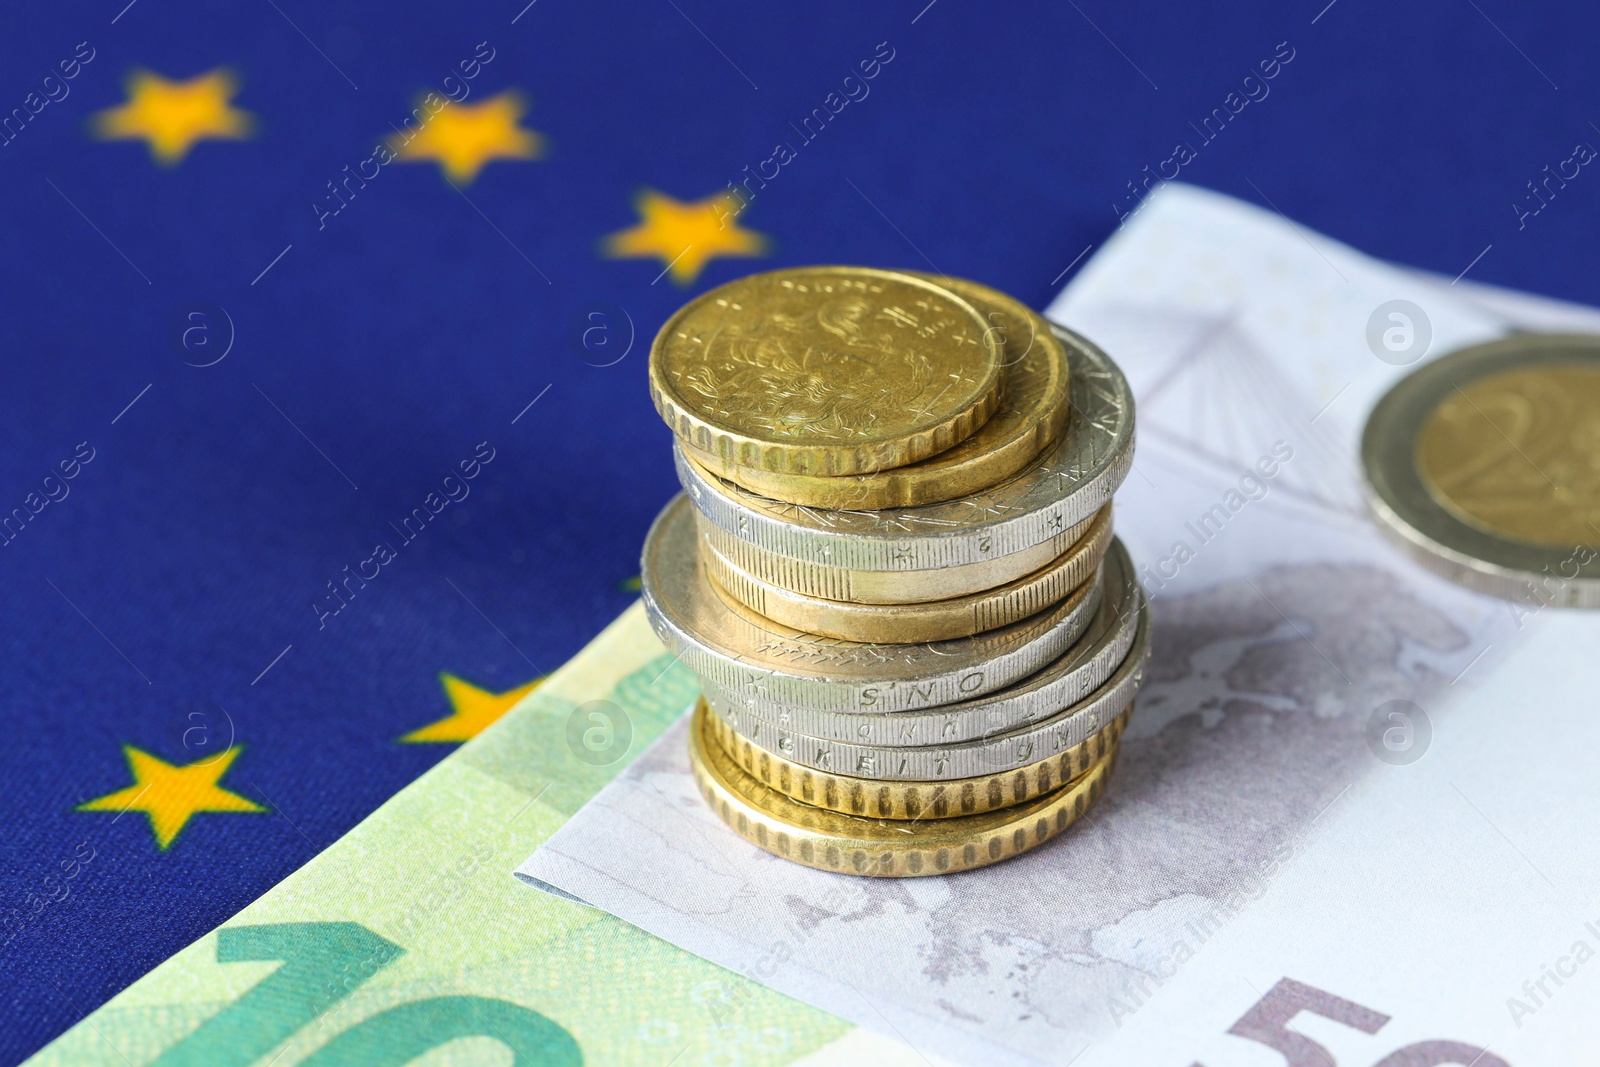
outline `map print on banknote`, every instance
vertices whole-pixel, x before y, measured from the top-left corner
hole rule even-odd
[[[1363,736],[1369,711],[1389,699],[1424,700],[1451,679],[1426,659],[1465,648],[1469,637],[1379,569],[1358,566],[1288,568],[1155,604],[1162,648],[1135,721],[1147,736],[1125,739],[1119,782],[1085,825],[1060,843],[996,868],[934,880],[856,880],[811,871],[759,852],[731,835],[706,811],[690,779],[681,722],[593,802],[612,844],[563,830],[534,859],[532,873],[656,932],[661,911],[672,913],[671,928],[713,927],[720,952],[692,933],[680,943],[866,1025],[891,1028],[916,1046],[933,1022],[1032,1058],[1065,1061],[1134,1011],[1247,900],[1261,891],[1307,825],[1360,773],[1377,766]]]
[[[1137,1013],[1239,911],[1262,893],[1351,783],[1410,759],[1406,746],[1442,723],[1450,687],[1510,620],[1412,572],[1382,544],[1361,510],[1354,445],[1365,403],[1396,371],[1367,352],[1361,333],[1370,308],[1419,282],[1327,242],[1334,263],[1272,218],[1251,230],[1231,208],[1205,263],[1175,260],[1172,233],[1205,227],[1206,204],[1175,205],[1167,218],[1159,201],[1102,253],[1053,311],[1112,352],[1128,371],[1140,406],[1140,449],[1117,501],[1118,518],[1151,596],[1155,631],[1151,675],[1124,740],[1116,785],[1080,825],[1060,840],[1000,867],[941,878],[886,881],[843,878],[787,864],[742,843],[706,810],[691,781],[680,722],[519,869],[521,877],[560,889],[746,976],[942,1057],[1068,1062]],[[1427,299],[1436,338],[1477,338],[1501,331],[1500,320],[1451,295]],[[1416,733],[1381,753],[1373,748],[1370,723],[1394,700],[1423,709]]]

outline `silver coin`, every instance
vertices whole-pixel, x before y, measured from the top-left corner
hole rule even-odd
[[[1134,401],[1125,377],[1109,357],[1077,334],[1051,326],[1069,352],[1071,414],[1061,442],[1018,475],[980,493],[945,503],[877,511],[840,511],[811,508],[770,500],[710,474],[686,459],[676,444],[673,451],[680,480],[697,508],[708,520],[736,537],[773,554],[850,570],[883,571],[926,571],[978,563],[1019,552],[1061,535],[1107,503],[1132,464],[1134,438]]]
[[[1034,672],[1061,655],[1081,635],[1096,612],[1101,598],[1100,573],[1053,607],[1011,625],[964,638],[925,644],[873,644],[848,642],[805,633],[765,619],[719,591],[701,566],[692,507],[681,494],[667,505],[648,533],[640,566],[644,605],[657,636],[704,682],[742,699],[753,697],[818,709],[880,713],[941,705],[990,692]]]
[[[1087,697],[1039,723],[995,737],[953,744],[920,747],[874,746],[819,739],[776,728],[765,721],[733,713],[721,716],[733,730],[756,746],[795,764],[825,772],[884,781],[936,781],[993,775],[1059,755],[1086,740],[1115,719],[1132,703],[1144,679],[1149,653],[1149,613],[1141,607],[1137,636],[1126,658],[1110,678]]]
[[[922,571],[877,571],[855,570],[776,555],[723,530],[696,512],[697,524],[710,546],[744,572],[770,584],[799,594],[850,603],[883,604],[920,603],[969,595],[1002,585],[1042,568],[1071,549],[1093,524],[1098,511],[1049,540],[1024,550],[976,563]]]
[[[826,711],[779,705],[757,698],[737,699],[714,685],[703,688],[707,703],[725,720],[744,722],[757,720],[780,732],[790,732],[824,740],[879,747],[912,747],[950,744],[993,737],[1049,719],[1100,687],[1126,659],[1138,629],[1142,598],[1126,548],[1114,539],[1105,559],[1102,582],[1104,588],[1100,608],[1082,637],[1062,656],[1038,672],[997,691],[975,699],[923,711],[904,711],[889,715]]]
[[[1364,487],[1369,506],[1384,533],[1425,568],[1472,589],[1523,603],[1531,612],[1545,606],[1600,607],[1600,474],[1595,463],[1600,386],[1600,336],[1527,334],[1468,348],[1436,359],[1400,381],[1373,408],[1361,438]]]
[[[1041,569],[992,589],[962,597],[908,605],[851,604],[797,594],[761,582],[715,551],[705,540],[701,541],[702,561],[718,586],[750,609],[779,623],[820,635],[861,642],[906,643],[939,641],[969,636],[1016,622],[1045,610],[1098,573],[1111,540],[1112,514],[1109,506],[1100,510],[1091,535]]]

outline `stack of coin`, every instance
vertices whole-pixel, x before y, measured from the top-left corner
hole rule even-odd
[[[668,504],[648,535],[641,568],[645,604],[656,633],[702,682],[690,729],[690,756],[701,792],[724,822],[767,851],[821,869],[877,876],[931,875],[985,866],[1043,843],[1073,824],[1106,787],[1146,664],[1149,620],[1131,562],[1112,532],[1110,498],[1132,463],[1135,412],[1126,380],[1105,353],[999,292],[969,281],[853,267],[813,267],[752,275],[698,296],[667,321],[651,348],[649,381],[656,406],[675,434],[675,464],[685,492]]]

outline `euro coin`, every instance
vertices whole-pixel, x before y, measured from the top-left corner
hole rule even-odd
[[[806,805],[777,792],[742,770],[706,730],[707,712],[698,708],[690,722],[689,758],[698,789],[719,818],[748,841],[773,854],[818,869],[869,876],[892,877],[937,875],[982,867],[1019,855],[1056,837],[1083,816],[1104,789],[1116,761],[1116,745],[1084,774],[1050,793],[1011,808],[950,818],[911,821],[863,818]]]
[[[1363,433],[1362,454],[1367,500],[1382,529],[1421,565],[1465,586],[1532,606],[1600,607],[1600,337],[1527,334],[1464,349],[1429,363],[1396,384],[1374,407]]]
[[[1099,514],[1094,513],[1046,541],[1016,552],[972,563],[918,571],[890,570],[857,570],[778,555],[727,532],[697,512],[696,518],[704,540],[737,568],[759,581],[803,595],[862,604],[901,604],[955,598],[999,586],[1042,568],[1077,544]]]
[[[713,713],[706,716],[706,728],[718,744],[745,772],[773,790],[801,803],[855,816],[895,820],[938,819],[977,814],[1015,806],[1057,789],[1084,773],[1118,743],[1132,709],[1131,704],[1108,723],[1070,749],[1006,771],[965,778],[928,782],[875,780],[821,771],[795,764],[756,745]]]
[[[683,449],[693,460],[719,476],[769,498],[817,508],[852,510],[910,507],[952,500],[983,490],[1014,475],[1060,437],[1068,416],[1068,358],[1066,346],[1040,315],[1005,294],[976,283],[955,278],[918,275],[962,295],[984,316],[1000,344],[1004,367],[1005,397],[999,408],[970,438],[917,463],[873,473],[831,477],[768,470],[727,461],[686,441]]]
[[[775,703],[759,697],[737,698],[713,684],[703,684],[704,696],[719,715],[761,720],[777,729],[827,740],[882,747],[916,747],[951,744],[1000,735],[1046,720],[1100,688],[1125,661],[1141,633],[1149,632],[1148,612],[1125,549],[1115,538],[1103,565],[1101,607],[1085,633],[1066,653],[1034,674],[981,697],[923,710],[898,712],[892,715],[819,710]]]
[[[1058,602],[1096,574],[1111,539],[1111,507],[1102,508],[1086,534],[1073,547],[1041,569],[998,587],[956,598],[907,604],[857,604],[807,596],[764,583],[743,571],[701,539],[702,558],[716,583],[747,607],[768,618],[800,630],[849,641],[887,643],[917,643],[965,637],[1020,621]]]
[[[1070,341],[1070,415],[1061,442],[1011,479],[959,500],[911,508],[859,511],[813,509],[772,500],[716,477],[677,451],[678,474],[695,507],[722,530],[771,554],[855,571],[928,571],[990,561],[1054,539],[1105,505],[1131,465],[1134,433],[1134,401],[1123,374],[1102,351],[1058,326],[1051,326],[1057,337]]]
[[[979,430],[1002,399],[1001,357],[997,337],[970,303],[945,288],[909,275],[861,267],[806,267],[750,275],[720,286],[690,301],[665,322],[651,349],[648,380],[656,407],[675,434],[726,462],[758,469],[829,475],[847,475],[905,465],[950,448]]]
[[[698,536],[688,501],[680,496],[668,504],[648,533],[640,567],[645,611],[658,637],[702,680],[740,698],[748,695],[827,710],[886,712],[944,704],[998,689],[1058,658],[1082,633],[1099,607],[1101,584],[1092,581],[1053,607],[1009,626],[952,641],[897,645],[845,642],[800,631],[766,619],[719,591],[703,568],[697,546]]]
[[[1149,645],[1147,628],[1124,662],[1106,683],[1081,701],[1042,720],[1002,734],[955,743],[913,747],[856,744],[808,737],[735,712],[720,717],[728,726],[752,744],[795,765],[831,774],[895,782],[932,782],[979,777],[1016,770],[1075,749],[1121,715],[1131,705],[1142,684],[1147,667]]]

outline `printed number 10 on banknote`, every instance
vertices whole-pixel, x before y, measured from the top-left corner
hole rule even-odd
[[[307,922],[228,927],[217,931],[217,962],[280,961],[278,968],[155,1060],[162,1067],[246,1067],[307,1025],[330,1026],[341,1022],[338,1007],[347,997],[405,950],[355,922]],[[469,995],[448,995],[404,1002],[365,1018],[340,1032],[301,1063],[311,1067],[399,1067],[429,1050],[463,1037],[493,1037],[513,1051],[517,1062],[563,1067],[584,1061],[577,1044],[565,1028],[533,1010],[507,1000]]]

